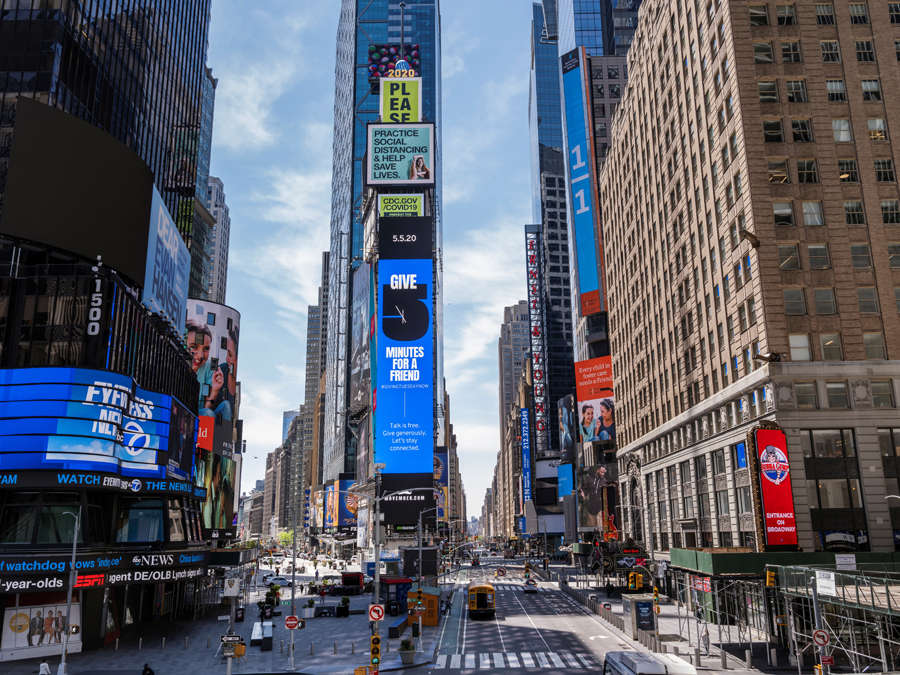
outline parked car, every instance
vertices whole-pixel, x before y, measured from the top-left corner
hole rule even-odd
[[[281,576],[274,576],[269,578],[267,582],[264,583],[270,587],[276,585],[280,587],[290,587],[292,584],[291,580],[285,577]]]
[[[537,582],[533,579],[527,579],[524,584],[523,589],[523,593],[538,593],[538,586]]]

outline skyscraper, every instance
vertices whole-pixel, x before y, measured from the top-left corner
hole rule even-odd
[[[437,125],[435,144],[435,233],[436,259],[442,259],[441,214],[441,139],[440,26],[439,0],[408,0],[404,3],[372,2],[368,0],[342,0],[337,35],[337,52],[334,118],[333,164],[327,333],[330,337],[326,359],[324,479],[336,479],[340,473],[354,474],[356,470],[356,437],[348,428],[349,369],[348,365],[351,328],[351,305],[353,272],[363,261],[363,224],[360,219],[364,191],[363,164],[367,139],[366,124],[378,119],[378,79],[370,74],[379,68],[384,64],[373,62],[370,56],[384,47],[400,51],[419,62],[418,69],[423,81],[422,104],[423,119]],[[436,402],[443,401],[443,353],[441,336],[441,275],[439,271],[435,276],[435,321],[438,338],[435,353]],[[435,429],[443,429],[442,419],[437,419]]]
[[[506,436],[508,413],[514,401],[517,381],[521,374],[523,362],[529,357],[529,324],[528,303],[523,300],[514,305],[504,308],[504,320],[500,328],[500,335],[498,341],[499,401],[500,431],[500,442],[503,443]]]
[[[225,304],[228,267],[231,222],[224,189],[224,185],[220,178],[210,175],[208,182],[207,202],[209,210],[215,220],[215,225],[211,238],[212,245],[207,247],[209,251],[209,266],[208,299],[221,304]]]

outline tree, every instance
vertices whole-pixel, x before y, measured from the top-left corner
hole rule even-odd
[[[293,542],[293,531],[285,531],[279,533],[278,538],[279,543],[283,548],[287,548],[292,546]]]

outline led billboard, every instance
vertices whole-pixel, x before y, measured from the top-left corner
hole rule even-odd
[[[110,472],[126,476],[164,478],[170,458],[170,443],[174,441],[175,461],[173,466],[180,478],[189,476],[191,460],[186,457],[182,446],[185,441],[193,445],[194,416],[170,396],[140,389],[130,377],[106,371],[53,367],[0,370],[0,469],[61,469]],[[172,428],[170,421],[175,407],[176,426]]]
[[[434,149],[434,124],[368,124],[367,167],[366,182],[370,185],[434,185],[435,156]]]
[[[574,463],[577,455],[576,449],[580,440],[578,432],[576,405],[575,397],[570,394],[557,401],[558,413],[561,456],[559,460],[563,463]]]
[[[202,521],[204,530],[221,532],[228,537],[233,529],[232,525],[234,513],[234,497],[236,474],[236,463],[232,458],[210,452],[209,459],[209,470],[206,474],[204,487],[206,488],[207,495],[202,507]]]
[[[529,330],[534,420],[534,446],[537,454],[541,455],[549,449],[548,404],[546,381],[546,338],[545,331],[546,323],[543,291],[541,229],[540,225],[525,225],[526,247],[527,295],[529,311]]]
[[[617,490],[617,467],[614,452],[607,456],[601,452],[597,463],[579,468],[577,478],[578,500],[578,527],[580,531],[599,531],[607,534],[615,529],[615,522]]]
[[[185,329],[188,346],[192,354],[192,368],[200,385],[198,408],[200,416],[214,416],[217,421],[232,422],[236,417],[236,405],[240,314],[232,308],[212,302],[191,298],[188,302],[187,320]]]
[[[593,138],[588,134],[592,127],[587,101],[584,93],[589,84],[585,77],[583,48],[578,48],[561,56],[564,105],[563,104],[569,201],[573,238],[581,314],[585,316],[603,311],[605,307],[600,271],[602,248],[598,247],[599,217],[599,207],[594,159]]]
[[[615,431],[615,401],[613,389],[613,376],[610,356],[604,356],[575,363],[577,406],[579,432],[582,442],[599,441],[614,443],[616,438]]]
[[[142,301],[148,307],[165,318],[173,327],[177,327],[185,313],[188,291],[188,280],[190,269],[190,254],[158,190],[154,186],[151,207],[151,220],[149,228],[147,254]]]
[[[422,118],[422,77],[400,78],[380,78],[379,107],[381,121],[388,123],[401,123],[420,122]]]
[[[520,428],[522,460],[522,487],[523,499],[527,501],[532,499],[531,458],[531,443],[530,414],[528,408],[520,408]]]
[[[350,412],[354,413],[368,408],[371,389],[369,361],[369,324],[370,266],[364,262],[353,272],[352,281],[350,360],[349,403]]]
[[[337,490],[337,481],[327,483],[325,487],[324,508],[324,528],[333,528],[337,527],[338,521],[338,502],[339,494]]]
[[[375,462],[385,464],[384,473],[431,473],[433,468],[434,422],[433,363],[432,260],[401,260],[381,259],[378,264],[377,382],[375,403]]]
[[[433,485],[433,471],[427,473],[409,474],[383,474],[380,485],[380,495],[384,497],[381,501],[380,510],[383,515],[384,523],[396,527],[413,527],[417,525],[419,513],[436,508]],[[433,528],[434,510],[423,515],[423,522]]]
[[[357,527],[357,516],[359,509],[359,497],[349,491],[350,486],[354,484],[354,480],[346,479],[342,479],[335,484],[339,486],[338,505],[337,526],[342,529],[352,529]]]
[[[439,447],[435,453],[433,461],[434,471],[434,486],[436,491],[435,495],[437,500],[437,516],[438,520],[447,520],[449,517],[448,500],[449,496],[449,459],[448,452],[446,447]]]
[[[433,234],[434,218],[430,216],[425,217],[409,216],[404,217],[394,216],[386,216],[379,219],[378,251],[381,259],[431,259],[433,251]]]
[[[378,213],[379,217],[392,216],[424,216],[424,194],[420,193],[416,194],[404,194],[389,193],[378,195]]]
[[[785,433],[779,429],[757,429],[755,433],[756,449],[759,466],[759,478],[766,546],[796,546],[798,542],[787,445]]]

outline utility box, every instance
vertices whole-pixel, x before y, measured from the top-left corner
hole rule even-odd
[[[654,610],[654,600],[652,594],[632,594],[622,596],[624,621],[624,629],[631,639],[637,640],[639,630],[656,631],[656,616]]]

